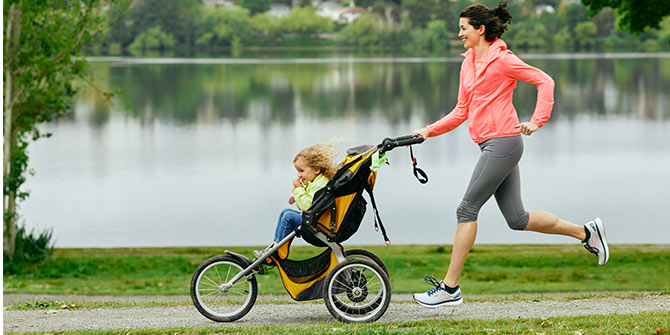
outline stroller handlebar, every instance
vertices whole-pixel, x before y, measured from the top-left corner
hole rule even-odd
[[[423,136],[419,135],[405,135],[407,136],[402,136],[395,138],[386,138],[377,146],[380,152],[380,154],[391,150],[397,147],[405,146],[422,143],[425,140]]]

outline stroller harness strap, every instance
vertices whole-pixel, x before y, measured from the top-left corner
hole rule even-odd
[[[390,245],[391,243],[386,233],[385,227],[384,227],[378,211],[372,188],[366,185],[365,189],[368,193],[371,201],[375,216],[374,217],[374,227],[376,231],[380,231],[380,229],[386,245]]]

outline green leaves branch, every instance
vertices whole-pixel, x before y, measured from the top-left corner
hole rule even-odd
[[[88,63],[83,56],[83,49],[105,30],[107,18],[103,6],[114,7],[114,3],[100,0],[81,0],[71,1],[59,0],[43,1],[9,0],[4,2],[3,14],[5,25],[4,52],[4,93],[5,97],[3,119],[4,127],[3,192],[4,252],[11,258],[15,252],[16,220],[16,202],[26,198],[30,192],[20,189],[26,180],[26,175],[35,173],[27,170],[29,158],[27,151],[29,143],[37,139],[52,136],[48,133],[42,133],[36,126],[41,123],[51,122],[61,117],[71,109],[77,89],[73,83],[75,79],[92,76],[87,71]],[[120,5],[128,5],[123,0]]]

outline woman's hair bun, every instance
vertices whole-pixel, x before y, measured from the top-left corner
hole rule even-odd
[[[501,22],[501,23],[506,24],[510,22],[511,22],[512,17],[509,11],[506,9],[507,3],[505,0],[504,2],[502,2],[496,7],[492,10],[493,15],[499,18]]]

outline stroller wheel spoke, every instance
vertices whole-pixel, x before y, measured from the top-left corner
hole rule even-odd
[[[349,290],[352,289],[352,286],[349,285],[345,282],[338,279],[335,280],[338,285],[336,288],[337,289],[345,289]]]
[[[218,287],[219,285],[219,284],[207,276],[202,276],[208,281],[203,283],[204,285],[208,285]]]
[[[218,267],[219,266],[215,266],[214,268],[216,277],[219,281],[219,283],[223,282],[223,281],[219,272]]]
[[[225,281],[228,282],[228,281],[230,277],[230,273],[232,269],[233,268],[229,266],[228,269],[228,271],[226,275]]]

